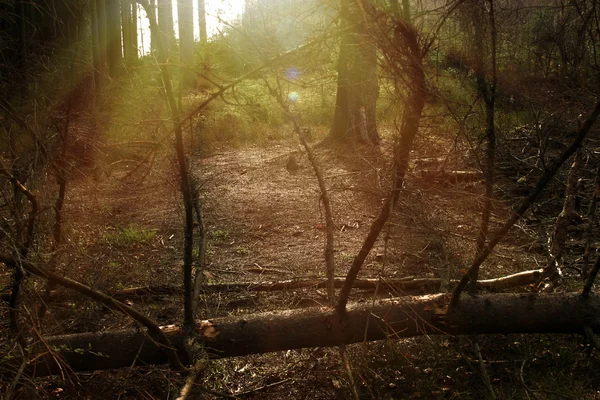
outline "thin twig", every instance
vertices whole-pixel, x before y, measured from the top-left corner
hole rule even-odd
[[[600,270],[600,254],[597,258],[592,270],[587,278],[581,295],[583,299],[585,299],[589,298],[590,293],[597,275]]]
[[[525,385],[524,374],[524,367],[527,361],[527,359],[525,359],[522,363],[520,369],[520,380],[526,395],[528,399],[531,399],[531,396],[529,394],[529,390],[526,384]]]
[[[28,363],[29,359],[25,354],[23,348],[19,342],[17,342],[17,345],[21,354],[22,361],[12,382],[10,386],[5,395],[5,400],[10,400],[12,397],[12,392],[16,389],[20,379]]]
[[[586,120],[577,131],[575,138],[569,147],[563,151],[559,157],[547,168],[528,197],[524,199],[511,216],[489,241],[487,245],[476,258],[467,272],[461,279],[459,283],[454,290],[451,302],[452,307],[458,304],[461,293],[470,280],[472,275],[487,258],[495,247],[504,237],[517,221],[529,208],[554,177],[564,162],[571,157],[582,144],[583,141],[600,114],[600,99]]]
[[[291,380],[287,378],[280,381],[265,385],[258,387],[254,389],[248,390],[237,394],[238,397],[245,396],[245,395],[253,393],[277,386],[281,385]]]
[[[334,248],[334,225],[330,199],[325,181],[323,177],[323,174],[312,149],[308,143],[300,127],[294,114],[292,114],[287,104],[283,101],[281,87],[277,79],[278,91],[274,90],[266,79],[264,78],[265,83],[280,105],[286,112],[293,124],[294,130],[306,152],[314,172],[317,179],[325,212],[326,228],[326,233],[324,251],[327,279],[327,292],[329,304],[333,305],[335,301],[335,285],[334,281],[335,275]]]
[[[345,368],[349,381],[350,386],[355,400],[360,400],[356,386],[352,370],[348,357],[347,357],[345,345],[341,345],[339,348],[341,358]]]
[[[186,370],[177,355],[168,338],[155,322],[131,307],[83,284],[77,281],[56,274],[45,270],[24,259],[17,261],[11,258],[0,255],[0,262],[12,267],[16,268],[20,266],[25,270],[30,273],[83,294],[101,303],[110,309],[124,313],[147,328],[151,336],[158,340],[159,343],[167,354],[172,367],[176,370]]]
[[[483,382],[488,390],[488,397],[493,400],[495,400],[496,396],[491,383],[489,375],[485,366],[481,352],[480,346],[479,346],[478,342],[475,342],[475,349],[482,375]]]

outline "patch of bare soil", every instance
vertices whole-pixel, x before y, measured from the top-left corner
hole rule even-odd
[[[210,240],[208,269],[215,280],[259,282],[284,278],[325,277],[323,252],[325,223],[321,197],[313,171],[305,155],[300,155],[292,145],[281,144],[273,148],[249,148],[225,151],[199,160],[194,169],[202,184],[203,205],[209,225]],[[479,222],[479,202],[482,188],[479,182],[460,184],[432,182],[421,178],[419,160],[445,154],[415,154],[416,161],[406,183],[402,196],[389,225],[371,253],[362,272],[365,277],[419,276],[457,278],[474,254],[474,244]],[[316,153],[332,199],[335,228],[335,255],[337,276],[345,275],[389,189],[389,150],[384,146],[381,151],[365,150],[353,151],[346,148],[318,149]],[[504,245],[490,263],[494,268],[484,269],[484,275],[490,277],[514,272],[534,266],[534,261],[524,256],[519,246]],[[492,218],[492,228],[497,227],[509,213],[498,203]],[[296,173],[289,173],[285,167],[291,153],[297,158],[300,168]]]
[[[325,226],[321,196],[307,157],[293,143],[279,142],[269,147],[226,148],[209,156],[193,158],[193,172],[199,184],[203,209],[209,234],[206,276],[208,282],[259,282],[306,277],[325,277],[324,248]],[[69,191],[66,211],[66,246],[59,256],[61,271],[102,291],[152,284],[181,285],[182,211],[174,164],[170,158],[164,156],[144,179],[139,168],[133,173],[133,165],[117,167],[111,177],[77,179]],[[448,156],[447,142],[423,142],[417,147],[401,199],[387,227],[367,260],[361,277],[438,277],[446,280],[459,278],[473,256],[478,225],[482,187],[480,182],[455,183],[432,181],[422,174],[430,160]],[[471,339],[441,338],[420,338],[349,346],[349,352],[360,394],[368,398],[481,398],[486,393]],[[251,399],[350,398],[347,376],[337,349],[309,349],[207,362],[203,384],[213,389]],[[329,188],[334,214],[336,275],[344,277],[389,189],[390,151],[386,144],[380,149],[321,148],[315,151]],[[118,371],[100,371],[64,381],[56,378],[45,378],[31,385],[42,397],[67,398],[167,398],[176,394],[183,378],[157,366]],[[273,293],[202,293],[200,318],[326,304],[325,293],[315,288]],[[493,339],[482,341],[491,376],[507,398],[523,398],[522,378],[540,362],[539,349],[546,347],[543,338],[524,349],[516,338],[502,340],[510,349],[500,347]],[[132,325],[128,320],[75,295],[66,293],[50,305],[48,333],[67,333],[116,329]],[[535,234],[525,226],[513,230],[511,237],[498,247],[482,271],[483,277],[495,277],[537,267],[535,254],[523,250],[540,243]],[[182,303],[180,296],[164,295],[130,299],[132,305],[153,317],[160,324],[181,323]],[[505,205],[498,202],[493,210],[492,229],[498,227],[510,213]],[[587,355],[570,349],[563,358],[583,367],[588,365]],[[445,161],[453,169],[469,169],[463,154],[454,155]],[[286,171],[286,163],[292,153],[301,167],[294,174]],[[373,297],[366,292],[354,291],[352,300],[361,301]],[[33,393],[24,389],[23,399]]]

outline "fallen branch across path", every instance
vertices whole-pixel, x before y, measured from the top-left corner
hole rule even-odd
[[[357,279],[354,284],[354,288],[365,290],[387,289],[397,295],[410,294],[424,294],[439,293],[443,280],[435,278],[368,278],[366,279]],[[275,291],[292,290],[308,288],[326,288],[327,280],[317,279],[306,279],[304,280],[290,280],[252,283],[208,284],[203,286],[205,290],[211,292],[242,291]],[[536,283],[541,275],[542,270],[530,270],[502,277],[478,281],[478,288],[490,291],[497,291]],[[183,293],[183,287],[172,285],[148,285],[119,290],[112,293],[111,297],[122,300],[129,298],[142,296],[179,295]],[[334,278],[335,287],[340,288],[344,282],[344,278]],[[0,295],[3,300],[9,298],[10,294],[4,293]],[[52,297],[60,296],[59,292],[53,292]],[[450,284],[455,284],[459,281],[451,281]]]
[[[594,295],[585,300],[578,294],[493,294],[463,297],[448,315],[449,293],[416,297],[405,297],[378,301],[375,305],[362,303],[351,305],[342,318],[330,307],[289,310],[197,321],[195,331],[199,343],[203,344],[210,357],[220,358],[312,347],[336,346],[366,341],[437,334],[495,334],[572,333],[583,334],[585,325],[596,332],[600,332],[600,298]],[[45,338],[46,345],[59,351],[65,362],[75,371],[84,371],[128,367],[135,361],[137,365],[167,363],[167,356],[145,333],[134,330],[123,330],[114,332],[88,333]],[[26,370],[32,377],[58,373],[59,369],[51,354],[40,351]],[[183,328],[172,325],[161,328],[176,350],[183,349]]]
[[[367,279],[357,279],[354,283],[353,288],[366,290],[387,289],[398,295],[407,294],[416,294],[439,293],[443,280],[435,278],[369,278]],[[250,283],[208,284],[203,287],[208,291],[270,291],[291,290],[307,288],[326,288],[328,281],[320,279],[292,280]],[[492,291],[496,291],[535,283],[541,274],[541,270],[530,270],[503,277],[478,281],[478,288]],[[175,286],[163,285],[147,286],[129,288],[117,291],[111,295],[115,298],[127,298],[133,296],[175,294],[182,293],[182,288]],[[342,288],[345,278],[334,278],[335,288]],[[450,284],[455,284],[459,281],[451,281]]]

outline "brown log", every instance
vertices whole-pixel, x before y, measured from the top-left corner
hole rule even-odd
[[[448,314],[449,293],[416,297],[405,297],[351,305],[343,318],[331,308],[327,307],[280,311],[198,321],[196,325],[197,341],[204,345],[209,356],[216,358],[230,357],[303,348],[331,346],[383,339],[438,334],[485,334],[584,333],[584,326],[588,326],[596,332],[600,332],[600,297],[593,295],[585,301],[577,294],[492,294],[462,297],[452,312]],[[113,332],[89,333],[48,337],[28,367],[29,375],[40,376],[59,373],[57,365],[47,348],[56,350],[73,371],[80,371],[127,367],[143,364],[162,364],[167,362],[166,356],[154,342],[142,332],[133,329]],[[176,350],[183,350],[183,329],[174,325],[161,327]]]
[[[319,279],[297,280],[292,279],[290,280],[259,282],[211,284],[204,285],[203,289],[210,292],[243,291],[276,291],[291,290],[309,288],[326,288],[327,284],[327,280]],[[439,292],[441,281],[440,279],[419,278],[403,278],[399,279],[361,279],[356,281],[354,287],[358,289],[373,290],[378,286],[382,289],[387,289],[402,293],[420,294],[427,293]],[[117,291],[111,295],[115,298],[123,298],[146,295],[177,294],[182,293],[182,288],[177,286],[167,285],[151,285],[145,286],[129,288]],[[344,282],[344,278],[335,278],[334,283],[337,288],[341,287]]]
[[[435,293],[439,292],[441,285],[441,279],[433,278],[367,278],[355,280],[354,289],[374,290],[378,287],[383,290],[389,290],[399,294],[416,294]],[[327,280],[317,279],[309,279],[307,280],[290,280],[250,283],[208,284],[204,286],[206,291],[269,291],[290,290],[308,288],[326,288]],[[541,270],[530,270],[503,277],[478,281],[478,288],[494,291],[520,286],[524,286],[535,283],[541,274]],[[180,287],[169,285],[152,285],[122,289],[111,294],[115,298],[125,298],[134,296],[172,294],[179,294],[183,292]],[[335,278],[334,283],[337,288],[342,287],[345,278]],[[450,284],[455,284],[459,281],[451,280]]]
[[[441,279],[433,278],[367,278],[356,280],[354,285],[356,289],[375,290],[378,286],[382,290],[389,290],[398,295],[407,294],[422,294],[439,292],[441,285]],[[251,283],[208,284],[203,287],[208,291],[268,291],[291,290],[307,288],[325,288],[327,281],[320,279],[310,279],[306,280],[291,280]],[[478,281],[478,288],[493,291],[534,284],[539,278],[542,270],[530,270],[502,277]],[[111,296],[116,299],[123,299],[140,296],[161,295],[178,295],[183,293],[183,288],[179,286],[166,285],[151,285],[127,288],[113,292]],[[335,278],[335,287],[340,288],[343,284],[345,278]],[[7,301],[10,297],[10,293],[1,293],[0,299]],[[51,297],[61,296],[59,292],[52,291]],[[459,281],[451,280],[450,284],[455,284]]]

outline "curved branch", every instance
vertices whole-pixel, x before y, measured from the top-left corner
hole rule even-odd
[[[184,370],[186,369],[181,362],[176,352],[165,334],[154,321],[127,305],[87,286],[77,281],[56,274],[43,269],[26,260],[15,260],[9,257],[0,255],[0,262],[15,268],[21,267],[26,271],[36,276],[46,279],[51,282],[69,288],[87,296],[101,303],[110,309],[123,313],[127,315],[147,328],[150,335],[157,340],[167,354],[172,367],[176,370]]]
[[[574,154],[581,145],[584,139],[597,119],[600,115],[600,99],[596,104],[594,109],[589,116],[576,133],[576,137],[569,147],[546,169],[533,190],[521,203],[512,215],[490,240],[487,246],[478,255],[467,272],[461,279],[459,283],[454,290],[451,302],[451,306],[457,306],[461,293],[472,278],[474,273],[487,258],[495,247],[517,221],[533,203],[556,174],[559,169],[570,156]]]

